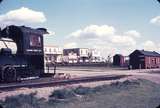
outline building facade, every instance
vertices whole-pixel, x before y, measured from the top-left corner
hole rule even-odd
[[[101,54],[99,50],[95,49],[90,49],[90,55],[89,53],[90,56],[89,61],[93,63],[104,62],[106,61],[101,57]]]
[[[116,66],[123,67],[125,63],[125,57],[124,56],[120,54],[117,54],[113,56],[113,65]]]
[[[71,49],[64,49],[63,52],[64,62],[73,63],[80,63],[89,62],[89,49],[87,48],[73,48]]]
[[[160,68],[160,54],[154,51],[148,51],[140,50],[136,50],[130,54],[129,57],[130,58],[129,61],[129,68],[136,69],[145,69],[156,68]]]
[[[63,49],[59,47],[55,46],[45,46],[44,49],[45,55],[45,59],[46,63],[55,63],[53,62],[65,64],[70,63],[94,63],[105,62],[105,61],[101,56],[100,51],[96,50],[98,49],[81,48],[77,48]]]
[[[105,59],[101,57],[100,51],[96,49],[82,48],[74,48],[70,49],[64,49],[63,52],[64,62],[73,63],[94,63],[105,62]]]
[[[46,63],[56,63],[54,62],[58,63],[61,63],[63,60],[63,49],[57,46],[44,46],[45,59]]]

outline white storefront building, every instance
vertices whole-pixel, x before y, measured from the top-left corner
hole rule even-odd
[[[82,48],[74,48],[70,49],[64,49],[63,52],[63,57],[64,59],[65,57],[64,62],[69,63],[89,63],[89,62],[91,63],[104,62],[103,57],[102,59],[100,51],[96,49]]]
[[[88,62],[89,60],[89,49],[87,48],[74,48],[70,49],[64,49],[63,52],[63,57],[66,59],[64,61],[69,63],[73,63]]]
[[[54,62],[59,63],[93,63],[104,62],[104,60],[102,59],[100,51],[96,49],[82,48],[78,48],[62,49],[61,47],[55,46],[46,46],[44,47],[45,57],[45,62],[48,63],[56,63]]]
[[[63,49],[58,46],[44,46],[45,59],[46,63],[52,63],[56,62],[57,63],[61,63],[63,60]]]
[[[99,50],[95,49],[90,49],[90,62],[101,62],[102,60],[101,54]]]

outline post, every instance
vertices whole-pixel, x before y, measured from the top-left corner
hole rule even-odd
[[[53,77],[56,73],[56,62],[54,62],[54,72]]]
[[[139,64],[139,73],[141,70],[141,64]]]
[[[47,65],[47,73],[49,73],[49,65]]]

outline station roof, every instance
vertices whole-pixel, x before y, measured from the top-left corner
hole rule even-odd
[[[145,56],[160,57],[160,54],[158,52],[152,51],[139,50],[136,51],[138,51]]]

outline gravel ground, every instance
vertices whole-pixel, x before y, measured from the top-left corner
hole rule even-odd
[[[155,83],[148,80],[140,79],[136,80],[128,80],[121,82],[115,82],[110,84],[97,86],[91,88],[89,87],[77,86],[79,87],[72,87],[54,90],[50,95],[47,100],[43,98],[37,98],[37,94],[33,93],[28,95],[20,95],[8,97],[3,101],[0,102],[5,108],[57,108],[107,108],[155,108],[160,105],[160,85]]]

